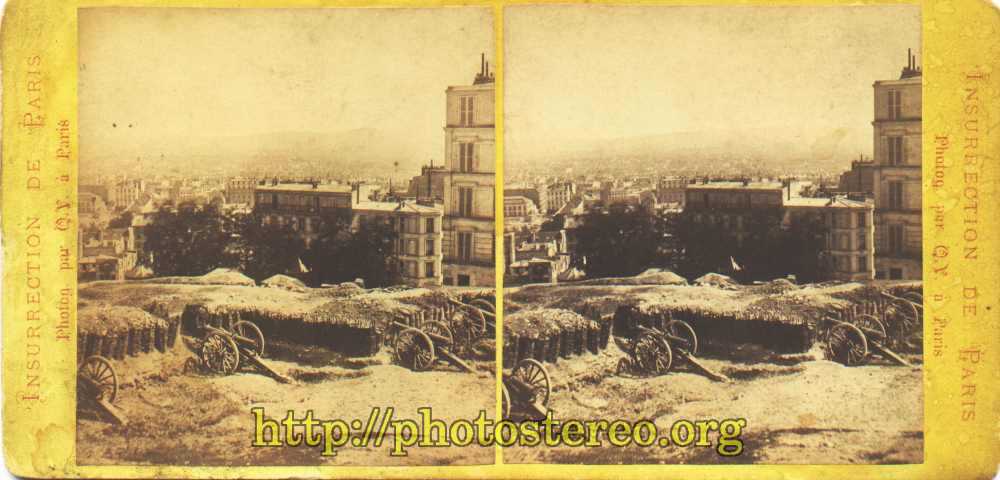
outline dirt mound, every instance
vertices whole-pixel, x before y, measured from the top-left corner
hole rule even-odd
[[[621,285],[625,286],[632,285],[687,285],[688,281],[683,277],[669,270],[652,268],[647,270],[636,276],[628,277],[614,277],[585,280],[572,283],[575,285],[604,285],[608,286]]]
[[[144,280],[144,282],[174,284],[213,285],[248,286],[255,286],[256,282],[249,277],[235,270],[224,268],[217,268],[206,274],[199,276],[176,276],[152,278]]]
[[[299,292],[305,292],[307,287],[301,280],[289,276],[278,274],[261,281],[261,285],[266,287],[275,288],[279,288]]]
[[[78,310],[78,329],[80,333],[100,335],[117,334],[125,332],[132,328],[145,328],[166,327],[166,321],[151,314],[139,308],[126,306],[119,306],[104,304],[86,306]]]
[[[701,286],[713,286],[725,288],[739,285],[739,283],[732,278],[728,276],[716,273],[708,273],[694,280],[694,284]]]

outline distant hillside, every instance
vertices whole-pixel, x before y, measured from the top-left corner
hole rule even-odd
[[[336,132],[283,132],[255,135],[210,138],[204,137],[166,138],[153,144],[144,145],[142,151],[113,151],[89,152],[82,141],[81,169],[96,173],[181,173],[189,175],[266,173],[300,176],[341,176],[345,175],[378,176],[392,175],[395,170],[394,161],[399,163],[398,170],[402,176],[418,174],[420,164],[425,161],[405,139],[391,138],[376,129],[365,128]]]
[[[751,129],[675,133],[607,139],[584,139],[568,142],[555,142],[550,146],[538,147],[530,157],[509,157],[504,161],[511,169],[542,174],[562,173],[571,168],[574,174],[595,173],[670,171],[695,172],[728,171],[734,173],[771,172],[787,173],[808,171],[823,172],[835,172],[850,168],[850,161],[862,153],[870,156],[870,133],[862,129],[839,129],[818,137],[784,130]],[[509,151],[518,151],[512,147]]]

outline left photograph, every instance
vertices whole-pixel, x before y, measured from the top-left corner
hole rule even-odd
[[[492,465],[495,449],[476,445],[431,447],[431,438],[412,439],[408,422],[494,419],[496,400],[495,244],[494,21],[490,8],[257,9],[89,8],[78,10],[79,53],[78,286],[77,464],[84,465]],[[418,443],[401,450],[399,437]]]

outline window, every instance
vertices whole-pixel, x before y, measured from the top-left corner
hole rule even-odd
[[[434,262],[426,262],[425,265],[425,276],[429,278],[431,278],[435,276],[434,266]]]
[[[272,194],[272,199],[271,197],[272,203],[272,208],[277,208],[278,206],[278,195],[276,194]]]
[[[412,239],[408,239],[406,245],[406,254],[412,256],[417,255],[417,247],[416,240]]]
[[[468,187],[458,188],[459,196],[459,216],[467,217],[471,217],[473,213],[473,189]]]
[[[426,240],[426,245],[425,254],[429,256],[435,254],[435,243],[433,238],[430,238]]]
[[[473,172],[474,150],[475,143],[459,143],[459,167],[461,172]]]
[[[458,286],[470,286],[471,284],[471,279],[469,275],[460,274],[458,275],[457,276],[457,282],[456,282]]]
[[[887,137],[888,151],[887,157],[888,159],[888,164],[894,166],[904,164],[904,152],[903,137],[899,136],[893,136],[891,137]]]
[[[865,256],[859,256],[858,259],[858,271],[860,272],[864,272],[868,271],[867,262],[867,257]]]
[[[856,216],[857,216],[857,227],[860,228],[865,228],[867,224],[866,212],[858,212]]]
[[[461,261],[469,261],[472,257],[472,233],[466,232],[460,232],[457,234],[458,246],[458,256]]]
[[[890,268],[889,278],[895,280],[902,279],[903,275],[902,274],[902,269],[898,268]]]
[[[434,233],[435,229],[435,223],[434,218],[427,218],[426,221],[425,233]]]
[[[857,250],[864,250],[867,248],[866,245],[866,234],[863,232],[858,234],[858,241]]]
[[[889,225],[889,252],[893,254],[901,253],[903,249],[903,225]]]
[[[888,91],[888,113],[889,119],[897,119],[901,118],[901,91]]]
[[[460,125],[472,125],[474,120],[474,97],[470,96],[460,97]]]
[[[888,208],[895,210],[903,209],[903,185],[901,181],[890,181],[888,185],[888,191],[889,195],[888,202]]]

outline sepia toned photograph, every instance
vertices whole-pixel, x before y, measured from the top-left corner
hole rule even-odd
[[[505,448],[505,463],[586,464],[922,464],[924,451],[921,153],[921,12],[919,6],[715,6],[707,7],[548,5],[507,7],[504,16],[504,225],[503,411],[509,418],[562,421],[562,443]]]
[[[495,416],[496,392],[494,25],[490,8],[391,8],[323,9],[95,8],[79,9],[79,115],[78,346],[76,460],[83,465],[492,465],[495,450],[467,444],[433,448],[396,449],[393,438],[416,439],[414,430],[394,419],[419,419],[424,408],[440,421]]]

